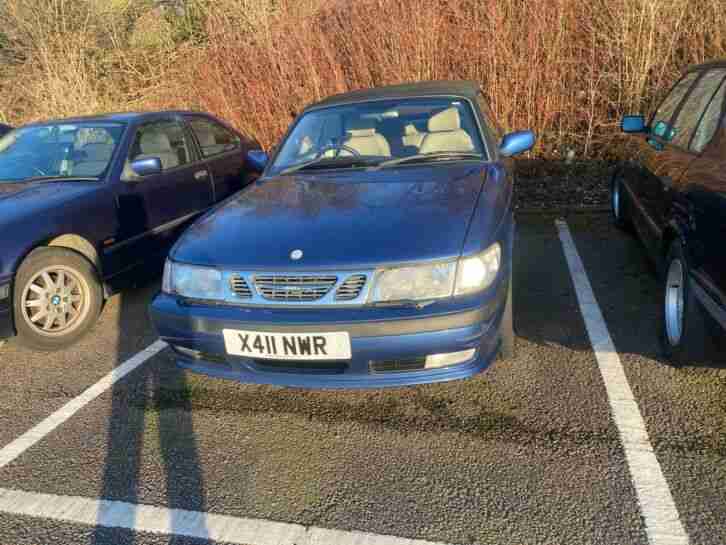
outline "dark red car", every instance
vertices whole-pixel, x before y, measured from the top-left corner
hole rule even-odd
[[[723,245],[726,240],[726,61],[692,67],[673,87],[649,121],[640,116],[627,116],[622,123],[623,131],[632,134],[638,144],[639,160],[625,165],[615,173],[612,184],[612,210],[617,225],[635,230],[662,273],[664,314],[662,336],[666,353],[678,364],[688,364],[703,357],[709,333],[722,338],[726,329],[726,252]]]

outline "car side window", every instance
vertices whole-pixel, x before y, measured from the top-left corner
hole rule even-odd
[[[711,100],[694,134],[690,147],[693,152],[698,153],[702,152],[714,137],[723,116],[724,104],[726,97],[726,80],[722,80],[721,85]]]
[[[240,138],[235,134],[221,125],[209,119],[198,117],[189,119],[189,123],[197,139],[204,157],[211,157],[229,151],[236,149],[240,143]]]
[[[138,128],[129,152],[129,156],[124,169],[124,178],[134,179],[139,177],[130,169],[130,163],[136,160],[152,158],[159,158],[164,171],[187,164],[191,161],[191,146],[189,140],[182,124],[174,120],[163,120],[149,123]]]
[[[673,124],[672,137],[672,143],[677,146],[687,149],[689,145],[701,118],[704,113],[707,106],[718,89],[721,82],[726,75],[726,70],[720,69],[707,71],[695,86],[683,105]]]
[[[664,136],[676,110],[691,87],[694,82],[700,74],[697,72],[692,72],[683,77],[673,88],[660,105],[653,116],[650,125],[653,132],[659,136]]]

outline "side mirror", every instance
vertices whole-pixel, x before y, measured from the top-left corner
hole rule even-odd
[[[663,121],[657,122],[652,131],[653,134],[660,137],[669,142],[673,140],[678,133],[678,128],[670,126],[669,124]]]
[[[628,133],[641,133],[646,132],[645,120],[643,116],[637,115],[631,115],[629,116],[624,116],[621,123],[621,128],[623,132]]]
[[[138,176],[143,177],[162,173],[163,167],[160,158],[156,157],[151,157],[132,161],[130,165],[131,170]]]
[[[529,130],[507,133],[502,139],[499,149],[500,154],[505,157],[510,157],[527,151],[533,148],[535,141],[535,136],[533,132]]]
[[[257,149],[248,151],[247,156],[247,162],[250,168],[254,171],[259,173],[263,172],[267,164],[269,158],[267,153],[262,150]]]

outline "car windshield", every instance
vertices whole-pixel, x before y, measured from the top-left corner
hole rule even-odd
[[[63,123],[22,127],[12,131],[0,138],[0,183],[21,181],[31,179],[50,179],[99,178],[104,174],[109,165],[111,158],[124,130],[124,124],[118,123],[82,122],[84,123]]]
[[[454,158],[485,158],[484,149],[473,113],[468,101],[460,98],[434,97],[375,101],[337,106],[310,111],[300,118],[282,145],[271,167],[271,174],[291,172],[305,168],[341,168],[404,163],[410,158],[410,162]]]

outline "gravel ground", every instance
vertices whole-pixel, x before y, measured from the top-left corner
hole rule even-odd
[[[593,211],[609,208],[609,186],[614,164],[603,161],[575,161],[568,165],[565,161],[543,160],[524,160],[517,161],[517,182],[515,188],[515,206],[518,211],[533,211],[564,210]]]
[[[660,355],[658,342],[659,288],[638,242],[614,229],[606,214],[553,214],[528,214],[518,219],[514,290],[517,353],[513,359],[497,362],[488,372],[466,381],[381,391],[311,391],[242,385],[183,373],[176,368],[168,351],[158,354],[0,471],[0,488],[109,499],[318,526],[473,545],[647,544],[645,529],[597,363],[589,342],[552,218],[566,217],[692,545],[721,545],[726,535],[725,366],[672,368]],[[114,298],[106,307],[100,325],[74,349],[50,355],[30,354],[11,341],[1,351],[0,448],[155,339],[146,314],[146,304],[159,285],[152,283]],[[0,544],[202,545],[205,541],[78,525],[0,513]]]

